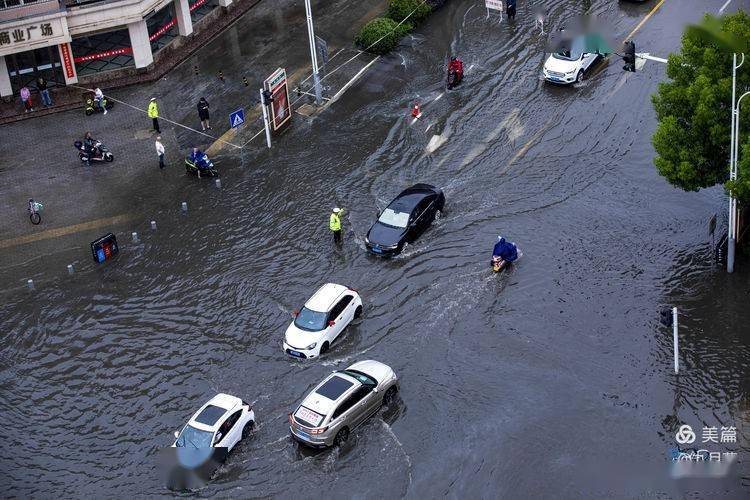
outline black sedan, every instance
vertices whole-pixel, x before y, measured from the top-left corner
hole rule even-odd
[[[439,188],[426,184],[417,184],[400,193],[379,216],[368,232],[365,241],[368,250],[374,254],[384,256],[392,256],[401,252],[406,243],[414,241],[434,220],[437,213],[443,211],[445,200],[444,194]]]

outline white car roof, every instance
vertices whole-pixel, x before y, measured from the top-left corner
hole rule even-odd
[[[329,311],[333,306],[335,302],[348,288],[345,286],[333,283],[326,283],[325,285],[321,286],[309,300],[305,303],[305,307],[314,311],[323,312]]]
[[[212,432],[218,429],[224,418],[230,411],[242,405],[242,401],[240,398],[226,394],[220,393],[215,396],[201,407],[190,419],[189,424],[197,429]],[[217,407],[225,411],[215,420],[213,424],[208,424],[200,422],[197,419],[208,406]]]

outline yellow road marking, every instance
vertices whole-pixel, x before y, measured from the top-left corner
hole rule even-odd
[[[57,228],[50,229],[32,234],[4,240],[0,240],[0,249],[12,247],[32,242],[44,240],[72,234],[92,229],[119,224],[131,221],[139,217],[135,214],[131,213],[127,213],[111,217],[99,219],[73,225]]]
[[[661,7],[665,0],[660,0],[652,9],[641,21],[627,36],[623,41],[623,43],[627,41],[644,25],[657,10]]]

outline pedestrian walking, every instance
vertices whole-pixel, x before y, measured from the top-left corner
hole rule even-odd
[[[37,80],[36,85],[41,97],[44,107],[52,106],[52,101],[49,94],[48,85],[47,81],[43,77],[39,77]]]
[[[25,86],[20,89],[20,97],[25,109],[25,113],[32,111],[33,113],[33,105],[31,97],[31,91]]]
[[[159,161],[159,169],[163,169],[165,165],[164,160],[165,153],[165,149],[161,141],[161,136],[157,136],[155,143],[155,146]]]
[[[334,243],[339,244],[342,242],[341,227],[340,215],[343,214],[343,208],[335,207],[332,212],[330,216],[329,223],[329,229],[332,230]]]
[[[153,131],[154,131],[160,134],[161,133],[158,120],[159,115],[157,101],[156,103],[156,98],[152,97],[149,104],[148,109],[148,115],[152,120],[153,127]]]
[[[507,0],[506,12],[510,20],[514,20],[516,13],[516,0]]]
[[[209,116],[209,104],[205,98],[206,97],[201,97],[197,105],[199,117],[203,131],[211,129],[210,125]]]

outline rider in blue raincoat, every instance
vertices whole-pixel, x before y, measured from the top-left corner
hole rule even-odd
[[[493,251],[493,262],[499,258],[506,262],[510,263],[514,261],[518,258],[518,251],[515,243],[506,241],[504,237],[498,235],[498,241],[495,245]]]
[[[194,163],[196,167],[202,170],[209,168],[209,161],[207,155],[197,148],[194,148],[190,157],[191,161]]]

